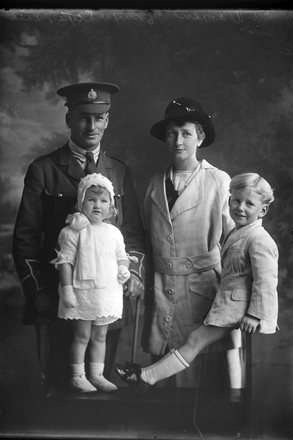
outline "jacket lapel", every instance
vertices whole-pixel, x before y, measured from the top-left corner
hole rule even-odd
[[[241,239],[247,234],[250,229],[260,227],[262,226],[262,220],[260,219],[253,222],[253,223],[239,229],[233,229],[230,233],[226,238],[223,244],[222,250],[221,252],[222,256],[228,249],[230,247],[236,242]]]
[[[61,148],[59,152],[60,154],[60,165],[64,171],[64,173],[69,175],[72,179],[71,180],[76,187],[77,187],[79,182],[81,178],[85,177],[85,172],[74,157],[69,147],[68,143]]]
[[[96,171],[96,173],[100,173],[106,177],[112,182],[112,179],[110,178],[112,173],[112,167],[110,163],[107,159],[107,158],[106,154],[102,151],[100,151],[100,153]]]
[[[154,184],[154,188],[151,193],[150,196],[157,207],[163,216],[170,222],[169,208],[168,206],[166,192],[165,183],[166,175],[166,171],[162,170],[158,176]]]
[[[191,209],[195,207],[201,203],[203,198],[203,186],[204,174],[200,172],[203,164],[201,163],[197,170],[196,174],[194,174],[191,180],[188,185],[180,195],[176,201],[171,211],[170,216],[172,220],[179,215],[186,211]]]
[[[64,171],[64,173],[69,175],[74,181],[76,187],[77,187],[81,178],[85,177],[85,173],[83,169],[78,162],[74,157],[69,147],[68,142],[59,151],[60,165]],[[97,166],[96,172],[102,174],[107,177],[112,181],[111,177],[112,175],[112,169],[110,161],[108,161],[105,153],[101,151]]]

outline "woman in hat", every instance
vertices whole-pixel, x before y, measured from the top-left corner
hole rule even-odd
[[[220,249],[223,239],[235,225],[229,215],[228,203],[230,176],[206,161],[197,159],[197,149],[209,146],[215,140],[215,131],[212,119],[202,108],[198,102],[188,98],[179,98],[174,100],[167,106],[164,119],[155,124],[150,130],[150,134],[166,144],[173,162],[164,170],[160,170],[153,176],[147,189],[144,204],[144,218],[149,246],[145,296],[145,321],[143,330],[142,345],[144,350],[152,355],[152,362],[156,362],[170,350],[179,348],[185,341],[190,332],[201,325],[213,302],[218,288],[221,270]],[[228,354],[228,367],[222,368],[228,377],[227,368],[231,370],[229,387],[240,388],[240,373],[239,350],[233,350],[241,345],[239,330],[236,335],[227,337],[217,344],[208,348],[211,364],[215,365],[215,355],[217,360],[215,371],[220,371],[223,355],[227,360],[227,350],[231,349]],[[193,362],[196,372],[190,368],[173,377],[172,385],[183,387],[198,386],[198,370],[200,362],[205,363],[205,371],[208,367],[206,357],[197,363]],[[209,377],[205,379],[209,384],[218,382],[223,379]]]

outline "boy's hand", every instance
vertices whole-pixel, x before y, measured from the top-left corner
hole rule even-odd
[[[245,315],[239,322],[240,328],[240,330],[249,333],[255,333],[260,322],[260,319],[257,318],[249,315]]]
[[[118,267],[118,281],[122,284],[124,284],[130,277],[130,273],[127,267],[122,265]]]

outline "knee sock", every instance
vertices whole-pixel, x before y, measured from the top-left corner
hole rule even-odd
[[[142,368],[141,378],[148,384],[152,385],[161,380],[169,377],[173,375],[178,373],[188,367],[190,366],[183,358],[177,350],[172,349],[169,353],[156,363],[148,367]]]
[[[93,385],[100,390],[108,392],[117,390],[117,386],[112,383],[106,379],[103,375],[104,367],[104,363],[90,362],[89,365],[89,379],[92,384]]]

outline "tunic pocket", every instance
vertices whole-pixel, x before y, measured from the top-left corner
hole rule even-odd
[[[243,301],[247,302],[250,301],[250,292],[247,290],[233,290],[231,294],[231,299],[235,301]]]

